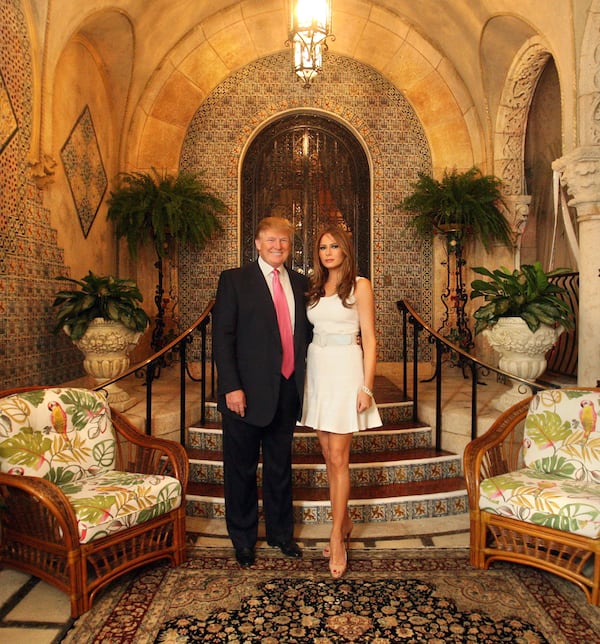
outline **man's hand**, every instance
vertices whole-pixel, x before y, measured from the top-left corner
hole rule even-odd
[[[243,417],[245,416],[246,401],[245,392],[241,389],[235,390],[228,393],[225,396],[227,408],[231,411]]]

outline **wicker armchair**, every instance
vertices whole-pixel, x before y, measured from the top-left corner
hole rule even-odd
[[[117,577],[139,566],[164,558],[179,566],[185,559],[185,495],[190,463],[181,444],[143,435],[120,413],[109,408],[102,394],[84,389],[35,387],[0,393],[0,565],[19,569],[42,579],[70,595],[72,618],[89,610],[98,591]]]
[[[474,567],[487,569],[493,561],[502,560],[533,566],[566,578],[579,586],[593,605],[599,605],[600,569],[600,422],[596,423],[596,410],[600,409],[600,389],[571,388],[544,391],[521,402],[502,413],[486,433],[469,443],[464,454],[464,467],[470,506],[470,561]]]

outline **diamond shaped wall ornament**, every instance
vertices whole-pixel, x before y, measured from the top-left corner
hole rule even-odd
[[[0,73],[0,155],[18,130],[18,124],[11,100],[1,72]]]
[[[84,237],[87,237],[107,188],[108,183],[89,107],[86,105],[61,150],[61,157]]]

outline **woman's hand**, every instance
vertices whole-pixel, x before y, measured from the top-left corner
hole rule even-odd
[[[362,390],[360,390],[358,394],[357,401],[357,409],[358,413],[365,411],[373,404],[373,400],[372,396]]]

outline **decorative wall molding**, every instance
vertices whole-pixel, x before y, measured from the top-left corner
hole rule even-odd
[[[506,81],[498,113],[494,145],[495,155],[495,173],[502,179],[505,195],[520,195],[525,193],[524,165],[523,154],[525,133],[530,107],[538,80],[550,56],[547,47],[537,36],[528,40],[515,57]]]

